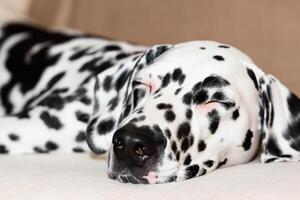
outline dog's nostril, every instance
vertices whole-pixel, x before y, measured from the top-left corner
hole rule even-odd
[[[134,151],[137,155],[143,157],[141,156],[147,155],[147,150],[145,146],[141,144],[139,144],[135,146]]]

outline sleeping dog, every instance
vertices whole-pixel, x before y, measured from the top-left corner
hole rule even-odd
[[[250,162],[259,151],[262,163],[285,161],[298,161],[300,148],[300,100],[272,75],[266,74],[246,55],[230,45],[211,41],[194,41],[176,44],[158,45],[151,47],[146,47],[133,44],[80,33],[65,33],[54,31],[47,31],[26,25],[16,23],[4,25],[0,31],[0,154],[8,154],[88,152],[90,148],[96,154],[108,153],[108,177],[124,182],[139,183],[162,183],[183,180],[203,175],[221,167],[225,167]]]

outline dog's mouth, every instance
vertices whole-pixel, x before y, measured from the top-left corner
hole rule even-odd
[[[110,172],[108,172],[108,177],[114,180],[117,180],[123,183],[142,184],[157,184],[175,182],[182,180],[180,179],[179,179],[174,171],[170,174],[169,172],[168,175],[163,173],[163,174],[158,175],[156,172],[152,171],[148,172],[148,174],[141,177],[136,177],[138,176],[134,175],[129,171],[124,172],[124,170],[122,173]]]
[[[147,184],[149,183],[146,179],[142,178],[138,178],[133,175],[129,173],[125,174],[119,174],[112,172],[108,172],[108,177],[112,179],[117,180],[123,183],[141,184]]]

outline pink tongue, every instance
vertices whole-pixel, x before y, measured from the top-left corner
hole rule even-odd
[[[146,179],[147,179],[150,185],[151,184],[155,184],[156,183],[158,179],[157,180],[156,173],[154,171],[150,171],[147,176],[142,177]]]

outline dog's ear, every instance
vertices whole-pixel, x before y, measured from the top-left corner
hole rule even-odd
[[[138,72],[143,69],[146,68],[152,64],[158,59],[168,50],[174,46],[172,45],[167,44],[163,44],[161,45],[157,45],[153,46],[146,51],[144,53],[138,60],[135,65],[133,69],[130,77],[128,83],[123,104],[123,109],[120,115],[119,122],[120,123],[123,119],[127,117],[130,112],[134,109],[133,94],[134,84],[134,80]]]
[[[110,69],[101,73],[94,78],[94,87],[93,110],[86,131],[86,139],[89,146],[94,153],[101,154],[107,152],[112,142],[112,137],[115,131],[119,126],[122,121],[130,112],[132,108],[131,96],[135,74],[140,70],[152,64],[160,56],[172,46],[170,45],[156,45],[145,51],[136,55],[131,58],[126,58],[126,59]]]
[[[274,76],[265,74],[257,67],[251,63],[248,69],[248,73],[255,85],[258,91],[260,104],[260,110],[259,114],[260,122],[260,128],[262,135],[262,148],[261,161],[265,163],[277,161],[296,161],[300,160],[300,99],[278,80]]]

